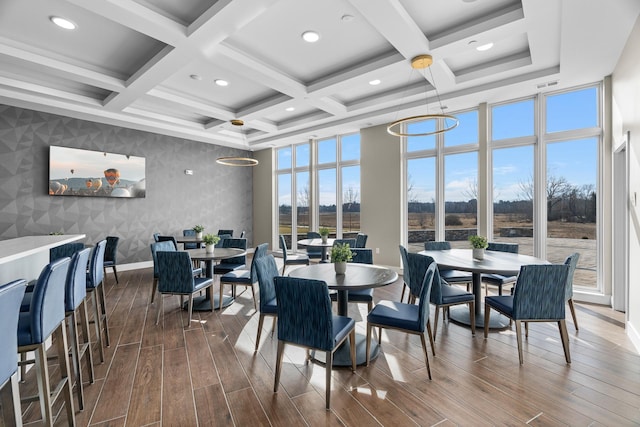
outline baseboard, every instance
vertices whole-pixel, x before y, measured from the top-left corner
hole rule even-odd
[[[632,343],[635,347],[637,352],[640,354],[640,335],[639,331],[635,328],[631,322],[627,322],[626,325],[627,336],[629,337]]]

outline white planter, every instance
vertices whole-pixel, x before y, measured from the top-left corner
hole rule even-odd
[[[472,250],[473,254],[473,258],[476,259],[480,260],[484,259],[485,248],[473,248]]]
[[[321,240],[324,245],[325,243],[326,245],[327,241],[328,236],[321,236]]]
[[[345,274],[347,266],[347,263],[345,262],[338,262],[334,263],[334,266],[336,274]]]
[[[203,232],[197,232],[196,235],[196,239],[201,240],[203,237]]]
[[[205,252],[209,254],[215,253],[214,252],[215,245],[206,245],[205,248]]]

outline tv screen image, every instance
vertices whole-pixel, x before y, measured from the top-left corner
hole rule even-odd
[[[135,156],[57,146],[50,146],[49,179],[49,196],[78,196],[101,197],[137,198],[144,198],[146,193],[145,182],[145,158]]]

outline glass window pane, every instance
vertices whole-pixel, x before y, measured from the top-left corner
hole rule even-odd
[[[346,135],[341,138],[341,151],[342,149],[341,158],[343,161],[350,160],[360,160],[360,133],[355,133],[357,134]]]
[[[292,152],[290,147],[286,148],[282,148],[277,150],[277,166],[279,170],[284,169],[291,169],[291,156]]]
[[[434,135],[430,135],[426,136],[407,137],[407,151],[409,152],[435,148],[436,139]],[[428,120],[424,121],[411,123],[407,126],[408,133],[414,134],[434,132],[436,129],[437,120]]]
[[[475,110],[468,112],[454,115],[458,118],[459,122],[458,126],[453,129],[443,133],[444,136],[445,146],[452,146],[466,144],[478,144],[478,112]]]
[[[290,241],[292,223],[291,186],[291,174],[278,174],[278,225],[279,223],[278,233],[283,235],[289,238],[288,245]]]
[[[360,229],[360,166],[342,167],[342,234],[344,238],[351,237],[355,237]]]
[[[332,236],[335,236],[336,228],[336,169],[324,169],[318,171],[318,186],[319,194],[318,198],[319,218],[319,227],[326,227],[330,229]]]
[[[322,140],[318,142],[318,164],[328,163],[332,163],[336,162],[336,138],[331,138],[333,139]]]
[[[598,126],[598,91],[596,87],[549,96],[546,99],[546,132],[548,133],[593,127]]]
[[[532,145],[521,147],[493,150],[493,236],[492,241],[511,243],[517,243],[519,247],[519,253],[533,256],[533,177],[534,149]]]
[[[310,219],[310,211],[309,207],[310,199],[309,171],[301,172],[296,174],[296,183],[297,189],[296,194],[297,216],[297,236],[304,235],[309,231]]]
[[[552,263],[562,263],[567,256],[575,252],[580,252],[579,263],[574,275],[574,286],[588,287],[593,289],[597,287],[596,261],[597,239],[597,196],[596,191],[598,164],[598,138],[591,138],[578,140],[547,144],[547,259]]]
[[[534,100],[532,99],[520,102],[494,106],[491,111],[492,121],[492,140],[500,140],[534,135],[534,120],[535,116],[534,112],[535,104]]]
[[[468,248],[469,244],[467,240],[468,236],[477,233],[477,180],[478,158],[477,152],[472,152],[445,156],[445,188],[444,192],[445,208],[445,240],[450,241],[453,248]]]
[[[309,144],[301,144],[295,146],[296,150],[296,167],[300,167],[309,166],[310,160],[310,148]]]
[[[410,252],[417,252],[423,250],[424,246],[423,242],[435,239],[435,214],[436,190],[435,157],[413,159],[407,160],[407,201],[408,223],[408,248]]]

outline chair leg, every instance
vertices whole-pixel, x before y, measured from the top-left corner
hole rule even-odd
[[[484,338],[486,339],[488,338],[488,334],[490,318],[490,307],[489,305],[485,303],[484,320]]]
[[[83,337],[83,351],[81,353],[80,358],[86,352],[88,356],[87,361],[87,365],[89,373],[89,380],[92,385],[95,381],[95,377],[93,363],[93,352],[91,346],[90,337],[88,316],[87,307],[87,302],[86,298],[81,302],[80,313],[80,319]]]
[[[568,303],[571,313],[575,329],[577,331],[579,330],[578,325],[575,309],[574,304],[572,299],[571,297],[568,301]]]
[[[72,394],[72,386],[69,373],[70,369],[69,364],[69,360],[67,355],[68,347],[66,332],[66,328],[64,322],[61,322],[55,334],[56,335],[55,339],[58,344],[58,357],[60,362],[59,365],[60,373],[63,381],[65,382],[63,386],[63,393],[65,404],[68,425],[75,426],[75,413]]]
[[[99,350],[100,358],[102,364],[104,361],[104,354],[102,338],[102,324],[99,306],[98,297],[98,293],[95,287],[92,292],[92,297],[94,308],[94,322],[96,338]]]
[[[326,353],[325,360],[326,362],[325,367],[326,373],[325,371],[326,381],[326,410],[330,410],[331,390],[331,376],[332,372],[333,352],[328,350]]]
[[[371,336],[372,334],[372,328],[373,328],[371,324],[367,323],[366,345],[366,366],[369,366],[370,360]]]
[[[355,326],[350,333],[350,350],[352,365],[352,372],[355,373],[356,369],[356,345]]]
[[[558,322],[559,329],[566,361],[568,365],[569,364],[571,363],[568,334],[566,327],[566,321],[563,319]]]
[[[427,332],[428,334],[433,356],[435,356],[435,347],[433,335],[432,331],[431,324],[430,320],[427,320]]]
[[[523,365],[523,359],[522,340],[521,325],[522,321],[518,320],[516,320],[515,319],[518,350],[519,360],[520,365]]]
[[[106,299],[104,287],[104,282],[98,286],[100,289],[101,309],[103,318],[104,318],[105,343],[108,348],[110,346],[110,342],[108,322],[106,304]],[[95,290],[98,291],[98,289]]]
[[[222,311],[223,301],[223,292],[225,283],[221,281],[220,280],[219,291],[219,301],[220,311]],[[232,284],[232,289],[234,289],[234,287]]]
[[[528,328],[529,322],[524,321],[526,322],[524,322],[525,330],[525,337],[528,338],[528,330],[529,330]]]
[[[433,336],[435,340],[435,338],[437,334],[437,328],[438,324],[439,312],[440,306],[436,305],[435,308],[434,319]],[[443,312],[443,316],[444,318],[444,310]],[[444,323],[444,319],[443,318],[443,323]]]
[[[260,340],[263,324],[264,318],[264,314],[260,313],[257,334],[256,342],[254,351],[258,351]]]
[[[78,398],[78,405],[80,410],[84,410],[83,384],[80,357],[79,335],[77,328],[77,321],[75,311],[66,316],[70,334],[69,338],[70,338],[71,351],[74,377],[76,384],[76,391]]]
[[[401,302],[403,301],[406,288],[407,288],[406,284],[403,284],[403,285],[400,301]]]
[[[475,336],[476,330],[475,308],[475,303],[476,302],[472,301],[469,304],[469,313],[471,324],[472,336]]]
[[[160,324],[159,323],[161,312],[165,311],[164,310],[164,299],[162,294],[159,295],[159,300],[157,306],[156,325]]]
[[[22,419],[20,399],[19,388],[18,373],[17,371],[11,375],[10,380],[1,391],[1,403],[4,420],[4,425],[8,426],[13,425],[18,427],[22,427]]]
[[[152,287],[151,300],[151,304],[153,304],[155,296],[157,292],[158,279],[156,278],[153,279]]]
[[[420,333],[421,341],[421,342],[425,358],[426,366],[428,374],[428,376],[430,380],[432,379],[428,355],[428,351],[426,346],[426,342],[425,337],[423,332],[421,335]]]
[[[116,281],[117,284],[119,284],[119,280],[118,278],[116,266],[115,265],[113,266],[112,267]]]
[[[274,392],[275,394],[278,390],[280,379],[282,363],[284,348],[285,345],[284,341],[279,340],[277,349],[276,368],[274,386]]]
[[[187,323],[185,326],[185,327],[189,327],[191,323],[192,318],[193,304],[193,294],[191,294],[189,295],[188,304],[188,318]],[[219,304],[222,306],[222,303]]]
[[[272,326],[271,337],[273,338],[275,330],[276,330],[276,323],[277,317],[275,316],[271,316],[273,317]]]
[[[40,407],[41,411],[41,415],[45,425],[49,426],[53,426],[53,414],[51,404],[50,386],[49,377],[49,372],[45,347],[43,342],[35,351],[35,363]]]
[[[255,293],[254,285],[252,282],[251,286],[252,298],[253,298],[254,310],[257,311],[258,311],[257,302],[256,294]]]

